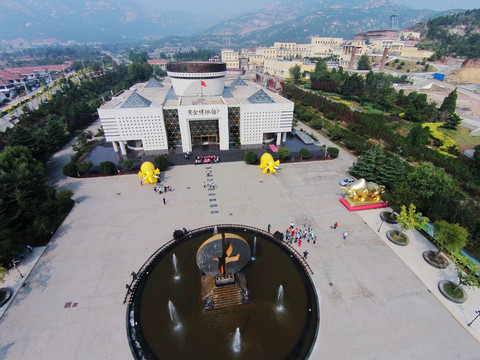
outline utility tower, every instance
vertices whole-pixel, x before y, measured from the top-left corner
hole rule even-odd
[[[390,26],[391,30],[399,30],[399,26],[398,17],[396,14],[391,14],[389,18],[390,18]]]

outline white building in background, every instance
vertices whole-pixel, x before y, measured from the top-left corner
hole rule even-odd
[[[221,61],[225,63],[226,64],[226,68],[227,70],[234,69],[240,69],[239,53],[231,49],[222,49],[221,52]]]
[[[168,63],[167,68],[168,78],[161,83],[153,79],[146,83],[136,84],[131,88],[116,95],[98,109],[106,140],[112,142],[116,152],[126,153],[128,149],[151,151],[166,150],[173,145],[181,147],[184,152],[192,151],[196,146],[210,145],[215,146],[220,150],[227,150],[238,141],[242,145],[259,145],[265,142],[275,142],[278,146],[286,139],[286,135],[292,128],[294,103],[250,81],[245,81],[239,77],[230,79],[225,78],[226,63],[196,62],[183,63]]]

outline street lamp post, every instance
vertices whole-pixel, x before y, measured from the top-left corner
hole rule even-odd
[[[22,279],[24,276],[17,267],[16,264],[18,261],[12,260],[13,266],[17,271],[21,277]]]
[[[377,231],[378,232],[380,232],[380,230],[385,220],[383,218],[381,222],[381,223]]]
[[[467,324],[467,326],[470,326],[480,315],[480,310],[476,310],[475,313],[477,314],[476,316],[472,321]]]

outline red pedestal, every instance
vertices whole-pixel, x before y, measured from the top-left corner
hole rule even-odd
[[[388,205],[386,202],[370,204],[360,205],[351,206],[344,198],[340,198],[339,201],[350,211],[355,211],[372,209],[379,208],[387,207]]]

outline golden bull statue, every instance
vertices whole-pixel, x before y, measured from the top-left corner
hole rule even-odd
[[[381,196],[385,191],[385,186],[381,185],[372,182],[368,182],[362,178],[347,186],[340,188],[347,192],[345,198],[350,204],[369,203],[374,203],[381,202]]]

